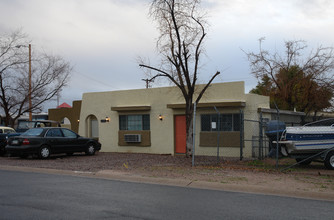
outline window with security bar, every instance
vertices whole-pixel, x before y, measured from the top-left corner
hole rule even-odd
[[[201,117],[201,131],[240,131],[240,114],[221,114],[219,120],[219,124],[218,121],[218,115],[216,114],[202,114]]]
[[[119,129],[122,130],[150,130],[150,117],[148,114],[145,114],[141,115],[120,115],[119,118]]]

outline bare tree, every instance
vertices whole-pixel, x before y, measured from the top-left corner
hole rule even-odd
[[[192,151],[193,135],[192,125],[193,121],[193,117],[194,103],[198,103],[211,83],[220,73],[217,71],[200,91],[196,91],[196,86],[198,78],[201,55],[204,53],[203,42],[206,36],[206,21],[199,8],[200,0],[153,0],[150,7],[150,15],[158,24],[158,28],[160,35],[157,41],[157,49],[161,58],[161,64],[158,66],[149,65],[141,62],[139,66],[151,71],[151,77],[150,81],[158,77],[166,78],[179,88],[185,100],[186,106],[185,110],[187,135],[186,141],[187,145],[187,156],[190,156]]]
[[[63,87],[66,86],[72,68],[70,64],[60,57],[36,52],[33,53],[31,61],[32,64],[31,97],[32,104],[30,109],[28,104],[29,98],[28,62],[29,63],[28,49],[23,46],[29,45],[28,44],[27,36],[20,30],[14,32],[8,36],[0,36],[0,105],[2,112],[4,115],[4,123],[7,125],[13,126],[15,121],[22,115],[30,111],[35,112],[40,112],[42,108],[42,104],[51,99],[60,92]]]
[[[290,108],[296,107],[294,103],[306,101],[304,100],[296,100],[296,97],[303,98],[307,97],[308,100],[300,110],[304,111],[308,114],[310,109],[316,113],[319,110],[328,107],[327,103],[331,100],[330,94],[333,94],[334,90],[334,47],[324,47],[320,46],[314,50],[311,51],[308,55],[304,52],[307,47],[306,42],[301,40],[285,41],[285,51],[282,55],[276,51],[272,53],[262,48],[263,37],[259,41],[259,53],[249,52],[250,53],[245,52],[249,60],[252,74],[259,80],[267,79],[267,83],[271,83],[271,85],[280,95],[289,104]],[[319,93],[317,94],[308,94],[307,96],[295,95],[291,93],[291,89],[287,89],[288,86],[294,89],[301,86],[305,87],[307,93]],[[320,104],[319,99],[320,94],[319,89],[314,88],[321,88],[322,91],[326,91],[326,100],[323,100]],[[287,79],[282,81],[282,73],[285,73]],[[307,89],[307,85],[313,85],[313,89]],[[298,76],[298,79],[294,79],[293,76]],[[312,96],[314,100],[310,100]],[[306,80],[307,83],[302,83]]]

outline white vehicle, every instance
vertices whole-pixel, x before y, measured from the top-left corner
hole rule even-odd
[[[294,127],[287,127],[283,133],[279,142],[280,146],[281,153],[285,156],[290,156],[296,158],[297,162],[304,161],[300,164],[309,164],[313,160],[320,159],[324,161],[324,165],[329,169],[334,169],[334,120],[332,119],[333,124],[327,122],[332,122],[329,120],[324,120],[302,126]],[[308,160],[304,159],[311,158]]]
[[[12,128],[10,127],[0,126],[0,155],[4,155],[5,153],[5,147],[7,144],[7,140],[9,135],[12,134],[16,134],[16,131]]]
[[[15,133],[17,132],[12,128],[10,127],[0,126],[0,134],[4,134]]]

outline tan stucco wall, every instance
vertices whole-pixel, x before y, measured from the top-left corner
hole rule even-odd
[[[261,108],[270,108],[270,102],[269,97],[265,96],[262,96],[254,94],[246,94],[246,106],[244,110],[244,119],[258,121],[259,119],[259,114],[258,109]],[[244,147],[243,152],[245,157],[251,157],[252,153],[252,141],[253,136],[258,136],[259,134],[259,124],[260,123],[256,122],[245,121],[244,126],[244,141]],[[267,115],[263,115],[264,118]]]
[[[76,132],[78,132],[79,128],[79,124],[78,120],[80,119],[81,103],[83,103],[79,100],[77,101],[73,101],[72,104],[72,108],[67,108],[49,109],[48,112],[48,116],[50,120],[59,121],[59,122],[63,120],[65,117],[68,118],[71,124],[70,126],[66,125],[66,127],[71,129]]]
[[[121,130],[119,131],[118,132],[118,145],[121,146],[128,146],[145,147],[150,147],[151,145],[151,138],[150,133],[152,132],[144,130],[140,131],[125,131]],[[130,143],[126,142],[124,136],[126,134],[137,134],[141,135],[141,142],[137,143]]]
[[[232,131],[228,132],[224,131],[216,132],[207,132],[209,131],[203,132],[201,130],[200,135],[200,146],[203,147],[217,147],[219,141],[219,147],[235,147],[239,148],[240,146],[240,132],[238,131]],[[219,140],[218,139],[218,134],[219,136]]]
[[[82,104],[80,117],[79,134],[85,136],[87,128],[86,118],[90,115],[95,115],[99,122],[99,139],[102,145],[101,151],[114,152],[131,152],[161,154],[174,154],[174,115],[180,115],[184,114],[184,109],[177,109],[167,108],[167,104],[183,104],[184,100],[178,88],[174,87],[164,87],[162,88],[157,88],[117,91],[106,92],[88,93],[83,94]],[[232,102],[245,102],[246,106],[242,107],[247,115],[258,118],[257,108],[261,107],[265,107],[269,108],[269,98],[256,95],[249,95],[244,93],[244,82],[233,82],[229,83],[219,83],[211,85],[199,103]],[[147,147],[125,146],[119,146],[119,114],[150,114],[150,126],[151,146]],[[195,142],[197,154],[206,155],[215,155],[216,151],[216,147],[200,147],[199,144],[200,137],[199,133],[201,128],[200,121],[200,115],[206,113],[215,114],[213,107],[209,108],[197,108],[196,121],[196,131]],[[114,107],[128,107],[131,106],[150,106],[150,110],[132,111],[124,111],[120,112],[111,110]],[[222,113],[240,113],[240,107],[222,107],[217,109]],[[231,148],[225,147],[222,153],[228,152],[238,154],[240,150],[234,147]],[[110,117],[110,122],[101,123],[101,120],[107,117]],[[163,115],[163,121],[159,120],[159,115]],[[251,149],[246,151],[247,154],[251,154]]]

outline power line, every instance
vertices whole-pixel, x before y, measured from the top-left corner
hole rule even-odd
[[[111,85],[105,82],[100,81],[95,78],[89,76],[85,74],[77,72],[78,71],[74,71],[74,73],[79,74],[77,75],[82,76],[92,81],[96,82],[105,86],[110,87],[115,89],[119,89],[120,88]]]

